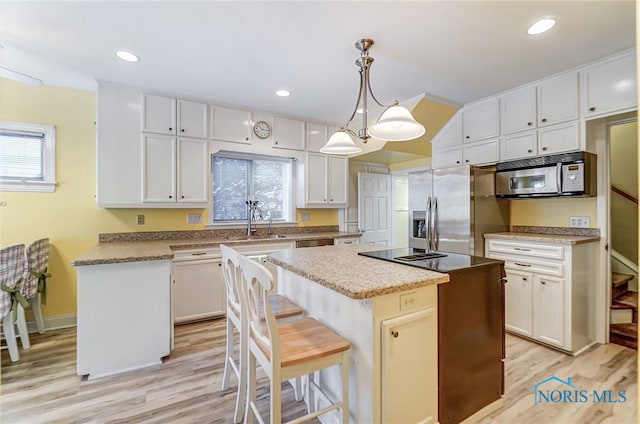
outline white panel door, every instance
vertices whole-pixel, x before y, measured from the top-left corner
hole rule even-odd
[[[175,137],[167,137],[144,135],[143,140],[143,202],[176,202],[176,141]]]
[[[278,148],[282,148],[296,150],[305,150],[305,138],[306,134],[304,121],[293,120],[289,119],[274,117],[273,120],[273,147]]]
[[[534,128],[536,127],[536,88],[532,86],[521,89],[511,91],[501,97],[502,106],[501,108],[502,116],[501,123],[503,135]]]
[[[564,280],[560,278],[541,276],[536,276],[534,280],[535,290],[537,296],[534,303],[536,320],[534,334],[539,340],[560,346],[564,346],[564,303],[563,290]]]
[[[208,196],[209,179],[208,168],[208,144],[207,140],[199,139],[178,139],[178,194],[177,202],[207,202]]]
[[[322,154],[308,154],[306,166],[307,167],[306,176],[306,185],[307,195],[306,204],[326,204],[328,199],[327,192],[327,156]]]
[[[241,143],[246,144],[251,144],[251,114],[247,111],[233,109],[217,106],[211,106],[211,130],[210,137],[217,140]]]
[[[363,234],[360,240],[361,244],[377,244],[387,246],[391,246],[392,234],[392,184],[390,175],[358,173],[358,199],[359,221],[359,229]]]
[[[327,127],[328,126],[314,123],[307,123],[307,151],[315,152],[319,152],[322,147],[327,143],[328,139],[333,133],[329,134],[327,132]]]
[[[328,159],[327,183],[328,187],[328,197],[329,203],[347,205],[347,195],[348,161],[347,157],[329,156]]]
[[[143,131],[171,135],[176,133],[176,99],[167,97],[145,94],[144,97]]]
[[[552,125],[567,121],[574,120],[579,118],[578,87],[578,73],[572,73],[567,75],[549,80],[542,83],[537,87],[538,121],[538,127]]]
[[[190,137],[205,138],[208,136],[208,105],[203,103],[182,100],[178,100],[178,104],[177,108],[178,114],[178,125],[179,123],[178,135]]]
[[[533,337],[532,306],[532,274],[506,268],[507,283],[505,285],[505,327],[509,330],[526,336]]]
[[[576,150],[580,149],[579,127],[578,122],[570,122],[550,127],[546,127],[538,130],[538,154],[544,155]]]
[[[175,283],[174,292],[174,305],[175,323],[181,323],[225,315],[226,303],[225,285],[222,270],[222,260],[218,258],[192,261],[174,262],[173,269]]]

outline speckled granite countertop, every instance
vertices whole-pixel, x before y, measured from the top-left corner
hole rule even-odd
[[[269,255],[268,259],[274,263],[303,277],[307,278],[348,297],[356,299],[364,299],[436,284],[449,282],[449,275],[404,265],[375,259],[358,255],[358,251],[373,250],[379,250],[381,246],[361,245],[338,245],[307,248],[282,250]]]
[[[300,240],[308,240],[328,238],[337,238],[360,237],[360,233],[334,232],[286,233],[283,238],[260,238],[247,239],[236,236],[214,238],[210,237],[200,237],[176,239],[161,239],[163,240],[133,238],[128,241],[119,241],[101,242],[96,246],[71,261],[71,265],[80,266],[159,260],[171,260],[174,256],[173,251],[179,249],[202,248],[216,247],[220,244],[237,245],[259,244],[285,242],[294,242]]]
[[[538,242],[573,245],[577,244],[586,243],[599,240],[600,236],[585,236],[575,235],[553,234],[546,234],[522,232],[502,232],[500,233],[488,233],[484,235],[485,239],[501,239],[521,241]]]

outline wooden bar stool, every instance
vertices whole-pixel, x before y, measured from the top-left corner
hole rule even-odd
[[[46,279],[51,276],[48,272],[49,250],[49,238],[43,238],[32,242],[28,244],[25,250],[25,261],[26,275],[25,280],[21,287],[21,294],[29,301],[34,316],[39,333],[44,335],[45,329],[43,317],[40,304],[46,304]]]
[[[242,421],[245,409],[247,383],[248,347],[248,336],[247,315],[243,310],[239,283],[241,279],[241,271],[239,265],[240,253],[225,245],[220,245],[223,264],[223,271],[227,296],[227,310],[226,355],[222,383],[222,391],[228,388],[231,375],[230,370],[234,372],[238,379],[238,390],[234,415],[234,422],[238,423]],[[276,319],[282,319],[301,315],[303,311],[299,306],[280,295],[273,294],[266,297]],[[234,326],[239,333],[239,361],[235,360],[233,354],[233,332]],[[302,395],[300,386],[296,384],[296,400],[300,400]]]
[[[21,340],[21,343],[24,349],[30,349],[30,342],[23,309],[29,305],[20,292],[20,288],[25,274],[24,269],[24,244],[19,244],[0,249],[0,319],[2,322],[3,329],[9,352],[11,361],[15,362],[19,360],[19,354],[15,332],[15,326],[17,325]]]
[[[266,300],[266,295],[274,286],[273,277],[263,265],[240,255],[239,262],[242,273],[241,285],[243,306],[248,315],[249,336],[248,395],[245,422],[252,423],[255,416],[261,423],[265,423],[256,408],[256,360],[270,379],[270,423],[275,424],[281,423],[281,382],[306,374],[306,390],[309,413],[290,422],[295,423],[303,422],[336,409],[341,409],[341,423],[349,423],[348,398],[348,369],[350,342],[316,320],[308,317],[289,322],[277,323],[270,303]],[[313,372],[335,365],[341,366],[342,392],[342,400],[334,402],[313,380]],[[315,401],[310,396],[310,390],[330,405],[315,411]],[[265,320],[261,319],[260,311],[264,309]]]

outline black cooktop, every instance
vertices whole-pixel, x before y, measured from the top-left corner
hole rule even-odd
[[[428,250],[415,248],[401,248],[384,250],[359,252],[358,254],[364,256],[388,261],[444,273],[448,272],[496,262],[496,260],[482,257],[461,254],[449,252]]]

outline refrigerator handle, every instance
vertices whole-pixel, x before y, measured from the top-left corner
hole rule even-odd
[[[431,217],[431,210],[432,206],[431,201],[431,196],[427,196],[427,208],[426,215],[427,213],[426,234],[426,241],[427,249],[431,249],[432,239],[432,235],[431,226],[432,222]]]
[[[437,199],[434,195],[433,202],[433,207],[434,211],[433,216],[433,229],[432,233],[433,243],[433,250],[438,250],[439,244],[438,220],[438,208]]]

